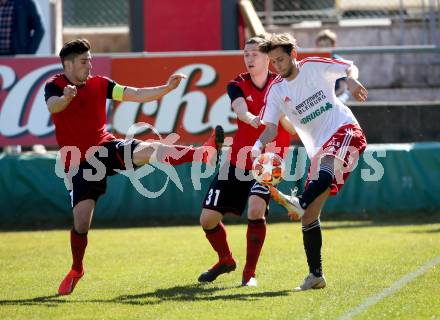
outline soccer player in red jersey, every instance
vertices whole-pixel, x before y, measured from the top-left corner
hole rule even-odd
[[[104,76],[92,76],[90,72],[92,67],[89,41],[82,39],[78,39],[66,43],[59,53],[65,73],[55,75],[45,85],[45,99],[55,125],[57,141],[60,147],[61,158],[64,162],[66,175],[70,179],[71,189],[70,195],[73,212],[74,224],[70,234],[71,248],[73,260],[72,268],[60,285],[58,292],[62,295],[70,294],[79,280],[84,275],[83,259],[88,240],[87,236],[90,226],[94,209],[98,198],[105,193],[107,176],[116,174],[116,170],[124,170],[138,167],[151,162],[161,162],[175,165],[195,161],[211,162],[214,157],[212,148],[220,149],[223,138],[222,127],[217,127],[215,132],[201,148],[173,145],[166,145],[156,141],[125,140],[117,139],[106,130],[106,99],[121,101],[147,102],[158,99],[177,87],[185,75],[175,74],[168,79],[167,84],[161,86],[138,88],[120,85]],[[127,152],[130,158],[127,162]]]
[[[229,247],[225,227],[222,222],[223,216],[228,213],[241,215],[248,203],[247,255],[242,277],[242,286],[256,286],[255,270],[266,235],[266,222],[265,217],[268,212],[268,203],[270,199],[270,193],[268,188],[256,182],[251,176],[252,162],[249,154],[252,146],[265,128],[260,121],[259,114],[263,106],[266,90],[277,76],[268,70],[269,60],[268,56],[260,50],[259,45],[265,40],[259,36],[247,40],[244,50],[244,61],[248,72],[241,74],[227,85],[228,94],[231,100],[233,109],[237,115],[238,129],[234,137],[231,149],[230,160],[222,167],[213,180],[204,199],[200,222],[208,240],[218,255],[219,262],[198,277],[199,282],[212,282],[221,274],[233,271],[237,266]],[[295,134],[293,127],[288,120],[282,118],[276,141],[281,156],[290,143],[290,133]]]

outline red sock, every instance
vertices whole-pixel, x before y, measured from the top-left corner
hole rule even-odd
[[[82,272],[83,268],[83,259],[86,247],[88,242],[87,233],[83,234],[78,233],[72,228],[70,235],[72,256],[73,260],[72,269],[73,269],[78,272]]]
[[[232,257],[232,252],[231,254],[227,241],[226,229],[221,221],[214,229],[208,230],[204,229],[206,236],[214,250],[216,251],[219,257],[219,261],[223,263],[224,262],[228,263],[235,262]]]
[[[194,147],[176,145],[174,146],[170,146],[170,149],[165,152],[164,157],[164,162],[168,163],[171,165],[179,165],[181,164],[195,161],[194,157],[194,153],[198,150]]]
[[[247,248],[246,263],[243,271],[243,275],[248,281],[251,277],[255,277],[255,273],[256,267],[265,238],[266,234],[266,224],[264,219],[260,219],[258,220],[248,220],[247,239]]]

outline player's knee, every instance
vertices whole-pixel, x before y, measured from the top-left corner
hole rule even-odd
[[[216,227],[220,221],[217,219],[216,219],[211,215],[202,213],[202,214],[200,217],[200,224],[203,229],[208,230],[212,229]]]
[[[90,219],[90,214],[85,213],[83,214],[77,214],[75,217],[74,222],[74,226],[75,230],[79,233],[85,233],[89,231],[91,218]]]
[[[94,202],[91,200],[85,200],[87,201],[83,201],[76,205],[73,211],[74,221],[74,226],[75,230],[79,233],[84,233],[88,232],[92,218],[94,207]]]
[[[252,207],[248,209],[248,219],[253,220],[263,219],[265,215],[265,208],[253,207]]]
[[[74,222],[74,228],[76,232],[82,234],[82,233],[86,233],[89,231],[90,227],[90,220],[82,219],[75,219]]]
[[[200,224],[202,228],[208,230],[212,228],[212,223],[206,216],[202,215],[201,214],[200,220]]]
[[[316,209],[312,207],[308,207],[304,214],[304,215],[301,220],[302,221],[302,225],[306,226],[318,219],[320,216],[320,210],[316,210]]]

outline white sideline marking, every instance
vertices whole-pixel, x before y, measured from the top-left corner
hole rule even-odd
[[[341,320],[345,320],[350,319],[355,316],[361,313],[371,306],[379,302],[389,295],[391,295],[399,290],[408,283],[426,272],[431,268],[435,266],[440,263],[440,256],[437,257],[429,261],[419,268],[411,273],[408,274],[397,281],[377,295],[372,296],[368,298],[362,303],[356,307],[350,310],[339,318]]]

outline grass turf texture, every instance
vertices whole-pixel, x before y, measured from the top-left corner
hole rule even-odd
[[[379,224],[368,222],[323,222],[323,259],[328,285],[325,289],[296,293],[291,290],[301,282],[307,272],[300,225],[296,223],[268,224],[268,232],[257,272],[258,288],[239,287],[245,258],[245,243],[246,225],[228,226],[228,237],[231,248],[240,266],[235,272],[220,276],[214,283],[201,285],[197,283],[197,277],[217,260],[200,227],[161,227],[153,228],[92,230],[89,235],[89,245],[85,259],[86,273],[71,296],[57,297],[55,293],[71,262],[68,231],[1,232],[0,237],[0,319],[336,319],[386,288],[440,254],[440,223],[407,225]],[[440,265],[437,265],[399,290],[361,313],[355,319],[377,319],[382,318],[409,319],[440,318]]]

